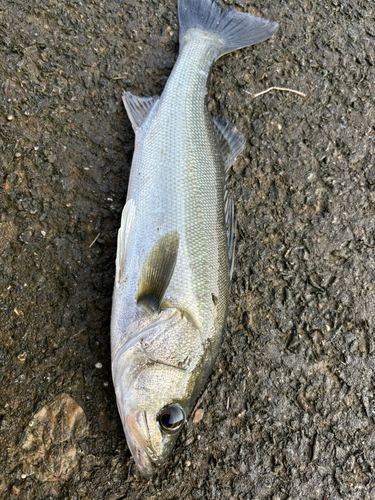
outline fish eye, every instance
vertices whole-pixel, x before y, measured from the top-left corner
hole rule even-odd
[[[176,404],[172,404],[164,407],[158,414],[157,419],[162,429],[167,433],[172,434],[180,430],[184,423],[186,418],[184,412],[180,406]]]

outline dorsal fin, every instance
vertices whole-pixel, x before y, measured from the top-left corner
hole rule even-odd
[[[130,120],[133,128],[135,132],[140,128],[156,102],[159,100],[159,96],[147,97],[148,98],[139,97],[134,95],[129,92],[125,92],[124,96],[122,97],[124,105]]]
[[[234,125],[227,120],[221,117],[214,117],[213,120],[215,125],[220,147],[222,152],[225,164],[225,171],[227,172],[244,148],[245,146],[245,140],[243,136],[238,131]]]
[[[129,245],[130,236],[134,225],[135,211],[135,204],[133,199],[129,199],[126,203],[123,210],[121,220],[121,224],[120,228],[118,232],[117,243],[116,266],[116,283],[120,282],[123,271],[125,265],[126,257]]]
[[[151,250],[141,269],[140,278],[137,294],[137,303],[153,311],[159,310],[163,298],[171,280],[177,259],[179,240],[179,236],[177,232],[170,232],[161,237],[154,245]]]

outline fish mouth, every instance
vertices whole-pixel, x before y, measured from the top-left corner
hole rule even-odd
[[[150,436],[145,411],[141,410],[130,412],[126,417],[125,433],[128,445],[138,469],[143,477],[149,480],[152,476],[154,471],[154,463],[158,464],[159,460],[158,457],[150,445]]]

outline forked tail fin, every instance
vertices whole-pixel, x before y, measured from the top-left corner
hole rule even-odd
[[[232,51],[264,41],[271,37],[279,28],[278,24],[274,22],[229,8],[224,10],[214,1],[210,0],[178,0],[178,11],[180,27],[180,46],[184,45],[184,39],[187,32],[191,29],[196,29],[211,33],[217,34],[221,42],[221,47],[219,57]]]

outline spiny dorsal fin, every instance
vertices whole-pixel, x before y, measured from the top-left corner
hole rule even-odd
[[[126,203],[122,213],[121,221],[121,225],[118,234],[117,243],[116,266],[116,284],[120,281],[124,268],[126,259],[126,255],[128,250],[130,236],[133,228],[135,215],[135,204],[133,199],[129,199]]]
[[[124,96],[122,97],[123,101],[125,107],[133,128],[135,132],[139,129],[153,107],[155,103],[159,100],[159,96],[155,96],[146,98],[139,97],[134,95],[129,92],[125,92]]]
[[[154,311],[159,310],[160,306],[173,274],[177,258],[179,242],[179,236],[177,232],[170,232],[159,239],[155,244],[151,250],[141,269],[140,280],[138,286],[137,299],[137,303],[145,307]]]
[[[222,152],[225,164],[225,171],[227,172],[244,148],[245,146],[245,140],[243,136],[238,131],[235,126],[225,119],[220,117],[214,117],[213,119],[215,124],[220,147]]]

